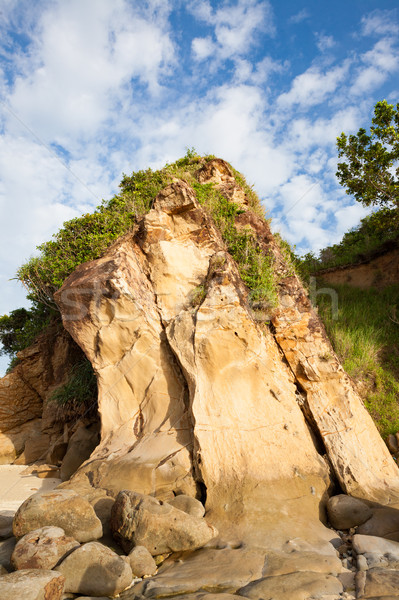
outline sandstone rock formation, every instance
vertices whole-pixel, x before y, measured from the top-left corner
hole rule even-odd
[[[338,525],[359,526],[358,532],[396,538],[399,497],[398,469],[333,351],[301,283],[265,221],[250,210],[250,202],[227,163],[218,159],[204,162],[196,176],[201,183],[211,183],[223,196],[240,207],[235,217],[236,231],[244,231],[273,262],[279,300],[277,308],[262,300],[253,304],[239,271],[211,217],[186,181],[176,180],[161,191],[134,230],[118,240],[100,259],[81,265],[55,294],[66,329],[92,363],[98,379],[101,440],[90,456],[57,492],[61,499],[77,498],[72,489],[86,498],[85,510],[93,507],[106,528],[113,510],[112,526],[129,551],[133,543],[146,544],[126,531],[139,513],[148,524],[171,510],[189,519],[190,497],[201,501],[194,510],[206,509],[205,520],[219,529],[219,536],[199,551],[170,555],[154,575],[122,593],[121,599],[202,596],[205,590],[220,594],[220,600],[237,597],[291,599],[355,597],[351,534],[327,530],[325,507],[332,488],[350,495],[329,503],[330,517]],[[378,582],[384,580],[389,594],[396,584],[397,572],[390,578],[373,570],[373,561],[359,551],[359,563],[366,570],[357,577],[357,589],[365,598],[375,593]],[[71,532],[58,515],[69,511],[54,510],[50,521],[39,525],[58,525],[81,542],[101,535],[101,525],[91,510],[90,538]],[[179,550],[167,541],[167,528],[151,547],[151,554]],[[99,544],[87,544],[72,553],[60,566],[74,565],[66,576],[72,580],[78,555]],[[14,533],[19,536],[35,527],[24,524],[26,505],[14,520]],[[149,496],[157,518],[143,517],[145,502],[140,494]],[[92,593],[93,588],[72,584],[66,588],[74,593]],[[117,559],[118,572],[126,575],[121,566],[131,559]],[[121,490],[129,502],[121,502]],[[90,583],[82,570],[82,582]]]
[[[213,222],[198,202],[192,189],[184,181],[176,181],[162,191],[135,231],[121,239],[100,259],[80,266],[66,281],[56,296],[66,328],[91,361],[98,375],[102,429],[100,445],[72,480],[70,486],[95,485],[116,494],[122,488],[168,499],[173,494],[203,495],[215,519],[228,516],[238,519],[252,507],[256,512],[267,501],[269,514],[278,513],[282,498],[286,505],[301,495],[304,513],[315,512],[329,484],[329,468],[322,454],[326,454],[345,493],[388,503],[398,499],[398,469],[337,359],[300,282],[290,268],[264,220],[251,213],[244,201],[235,225],[252,231],[263,251],[272,254],[279,283],[280,304],[273,316],[271,329],[259,322],[248,304],[248,294]],[[198,176],[202,182],[212,181],[231,200],[242,192],[223,160],[215,160],[202,167]],[[199,305],[195,299],[199,288],[202,295]]]

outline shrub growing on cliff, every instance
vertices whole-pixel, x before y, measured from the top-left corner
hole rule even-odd
[[[200,198],[214,216],[214,203],[223,198],[220,194],[216,194],[210,184],[200,185],[193,174],[211,157],[202,158],[196,154],[194,149],[189,149],[185,157],[157,171],[148,170],[135,172],[130,176],[124,175],[120,185],[121,192],[109,200],[104,202],[91,214],[87,214],[69,221],[54,235],[52,240],[38,246],[39,255],[32,258],[18,270],[17,277],[26,286],[35,301],[54,307],[53,294],[63,283],[68,276],[82,263],[99,258],[116,239],[131,230],[138,219],[150,210],[153,201],[158,192],[175,178],[179,178],[194,186]],[[239,172],[233,171],[238,182],[247,193],[252,209],[259,213],[262,209],[258,197]]]
[[[56,407],[56,413],[58,420],[64,421],[72,416],[81,415],[93,415],[97,409],[97,381],[91,364],[86,358],[75,364],[71,371],[68,381],[62,386],[56,389],[50,398],[50,401],[55,403]]]

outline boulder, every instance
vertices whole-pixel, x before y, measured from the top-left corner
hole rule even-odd
[[[263,567],[265,561],[264,550],[252,548],[241,548],[233,549],[229,548],[217,549],[205,548],[184,556],[182,560],[171,556],[160,568],[156,576],[152,578],[143,580],[126,593],[126,600],[139,597],[152,598],[174,597],[180,594],[190,594],[206,589],[215,592],[231,592],[245,585],[254,579],[262,578]]]
[[[327,511],[329,520],[331,524],[335,529],[342,530],[349,529],[362,524],[372,517],[373,511],[367,504],[356,498],[342,494],[336,496],[330,497],[327,503]]]
[[[358,527],[357,532],[359,534],[380,537],[396,541],[399,541],[399,510],[388,507],[374,509],[372,517],[363,524]]]
[[[67,536],[71,536],[79,542],[85,542],[100,538],[103,532],[101,523],[89,502],[71,490],[57,489],[50,492],[38,493],[27,499],[19,508],[14,518],[13,525],[13,530],[15,537],[19,538],[36,529],[47,526],[53,526],[62,528]]]
[[[65,591],[73,593],[87,595],[102,596],[117,595],[131,584],[133,577],[131,569],[127,562],[110,549],[97,542],[89,542],[74,551],[62,561],[62,563],[55,569],[65,577]]]
[[[64,530],[58,527],[43,527],[27,534],[18,541],[15,547],[11,558],[11,562],[15,569],[45,569],[50,570],[70,552],[81,545],[71,537],[66,536]]]
[[[2,565],[0,563],[0,576],[8,574],[8,570]]]
[[[131,551],[127,557],[134,576],[137,577],[150,576],[155,574],[157,567],[155,561],[149,551],[143,546],[135,546]]]
[[[169,504],[182,511],[188,514],[198,518],[202,518],[205,514],[205,508],[201,502],[193,497],[181,494],[168,501]]]
[[[203,546],[218,534],[217,530],[203,519],[192,516],[152,497],[126,490],[119,493],[113,506],[111,517],[111,527],[114,537],[121,545],[125,551],[129,551],[136,545],[144,546],[153,556],[166,553],[197,549]]]
[[[84,427],[79,427],[76,432],[73,433],[69,441],[66,453],[63,459],[60,471],[60,476],[63,481],[65,481],[73,475],[85,460],[89,458],[91,454],[98,444],[99,440],[99,429],[97,425],[88,428]]]
[[[399,569],[399,542],[393,541],[379,537],[359,534],[355,534],[352,541],[353,549],[357,555],[358,566],[359,570],[366,570],[370,568],[384,566],[390,568]]]
[[[27,569],[14,572],[1,577],[0,580],[0,600],[61,600],[64,590],[64,585],[65,579],[61,574],[51,570],[35,569]]]

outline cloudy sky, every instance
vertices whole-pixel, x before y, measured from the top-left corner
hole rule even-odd
[[[254,184],[278,230],[300,251],[316,250],[338,240],[347,229],[355,225],[367,212],[337,185],[335,139],[342,131],[351,132],[369,124],[375,103],[385,98],[393,104],[399,101],[399,53],[397,0],[337,0],[328,3],[317,0],[38,0],[1,0],[0,5],[0,286],[0,315],[26,303],[24,290],[13,278],[19,265],[34,254],[36,246],[51,237],[64,221],[86,212],[116,192],[122,174],[150,166],[156,168],[185,154],[193,146],[200,154],[211,153],[228,160]]]

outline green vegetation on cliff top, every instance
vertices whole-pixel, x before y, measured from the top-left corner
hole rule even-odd
[[[236,261],[243,281],[248,287],[253,301],[264,300],[271,305],[276,303],[275,282],[271,258],[264,255],[250,232],[236,228],[235,217],[241,212],[239,206],[225,198],[212,183],[200,184],[194,174],[215,156],[200,157],[191,148],[184,157],[156,171],[149,169],[136,172],[129,176],[124,175],[120,185],[120,192],[108,201],[104,201],[91,213],[70,220],[47,242],[38,247],[39,255],[32,258],[19,269],[17,275],[28,291],[28,297],[33,303],[32,310],[18,309],[0,318],[0,340],[3,344],[2,352],[14,358],[17,352],[31,344],[38,333],[47,326],[49,320],[57,318],[57,308],[53,299],[54,293],[80,264],[99,258],[116,239],[132,230],[140,218],[149,211],[156,196],[163,188],[177,178],[185,181],[194,188],[199,202],[207,209],[220,231],[230,253]],[[236,181],[245,190],[251,210],[263,216],[263,211],[258,196],[246,182],[243,176],[231,167]]]

